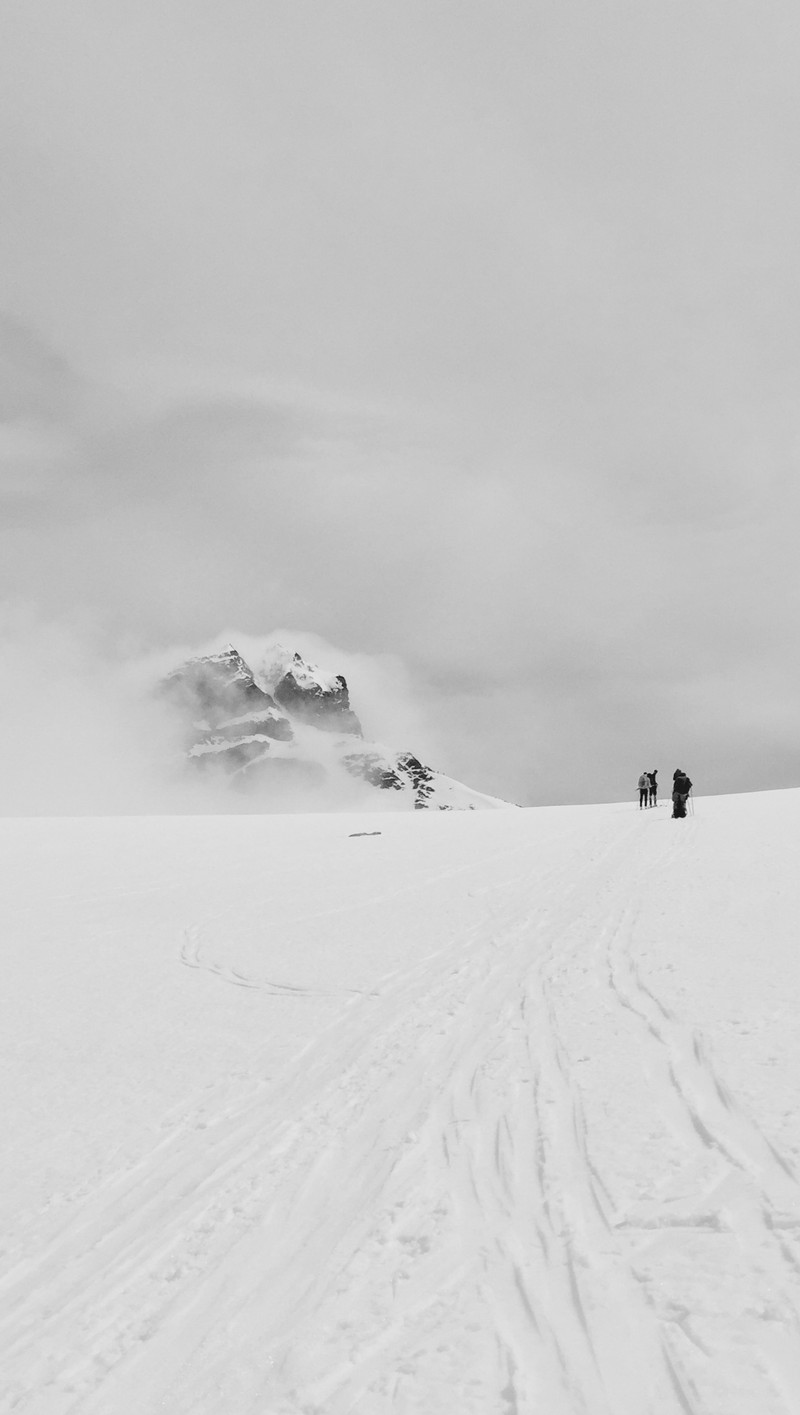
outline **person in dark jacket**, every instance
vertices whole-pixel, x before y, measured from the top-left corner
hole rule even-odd
[[[656,806],[657,802],[657,769],[647,773],[649,781],[649,802],[650,806]]]
[[[681,768],[674,773],[672,798],[673,804],[673,818],[682,818],[686,816],[686,803],[692,788],[692,782]]]

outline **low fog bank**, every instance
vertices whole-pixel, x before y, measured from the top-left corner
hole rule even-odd
[[[0,607],[0,673],[4,687],[0,700],[0,813],[5,816],[151,814],[388,810],[403,808],[393,792],[379,791],[356,779],[327,782],[277,761],[261,780],[229,778],[212,770],[197,771],[185,757],[186,724],[156,690],[164,676],[188,658],[216,651],[233,642],[251,666],[260,662],[270,645],[279,643],[324,668],[345,675],[367,739],[436,759],[436,742],[412,696],[408,675],[401,661],[389,655],[372,657],[339,650],[313,634],[283,629],[258,637],[229,630],[199,644],[186,643],[152,652],[111,637],[96,620],[44,621],[28,608]]]
[[[4,686],[0,704],[0,772],[2,776],[1,807],[3,815],[43,815],[128,814],[201,810],[197,793],[180,768],[181,726],[152,693],[154,664],[131,657],[106,640],[95,624],[44,623],[25,610],[5,611],[0,616],[0,669]]]

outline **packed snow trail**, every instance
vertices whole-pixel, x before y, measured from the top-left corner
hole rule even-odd
[[[712,1058],[713,1044],[679,1005],[681,986],[657,986],[658,967],[675,973],[672,929],[685,922],[672,901],[707,894],[713,818],[671,822],[666,813],[599,808],[578,812],[511,812],[501,821],[390,822],[368,864],[315,836],[318,873],[328,853],[335,864],[302,916],[318,930],[318,946],[382,927],[399,941],[393,965],[377,976],[362,964],[336,986],[335,968],[315,982],[288,953],[278,956],[229,929],[243,899],[202,917],[184,920],[171,963],[211,1009],[223,995],[269,1028],[272,1008],[282,1007],[327,1006],[296,1051],[265,1077],[260,1052],[236,1085],[222,1076],[172,1115],[157,1142],[109,1161],[54,1218],[47,1212],[22,1231],[0,1288],[5,1410],[32,1415],[346,1415],[456,1415],[783,1415],[800,1410],[800,1196],[793,1148],[783,1148]],[[285,851],[312,845],[298,826]]]

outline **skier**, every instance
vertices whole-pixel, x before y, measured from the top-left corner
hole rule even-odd
[[[650,786],[649,778],[647,773],[643,772],[638,779],[639,803],[639,808],[647,807],[648,803]]]
[[[650,806],[656,806],[657,802],[657,769],[647,773],[649,780],[649,802]]]
[[[686,801],[692,789],[692,782],[682,769],[677,769],[673,777],[673,791],[672,795],[673,807],[673,818],[682,818],[686,816]]]

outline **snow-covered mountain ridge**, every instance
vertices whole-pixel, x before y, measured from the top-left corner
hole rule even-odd
[[[185,728],[186,754],[194,769],[214,774],[282,809],[291,800],[307,809],[362,804],[373,791],[392,793],[391,802],[401,809],[493,809],[510,804],[476,791],[424,764],[414,753],[366,740],[358,717],[351,706],[348,686],[344,675],[323,670],[279,644],[270,645],[253,667],[231,643],[218,652],[189,659],[172,672],[161,683],[161,692],[179,713]]]

